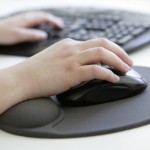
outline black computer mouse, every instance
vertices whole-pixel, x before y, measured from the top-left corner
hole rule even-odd
[[[141,75],[135,71],[136,70],[131,69],[125,74],[123,74],[116,70],[112,68],[108,68],[110,69],[116,74],[120,77],[120,81],[116,83],[111,83],[107,81],[103,80],[97,80],[97,79],[89,81],[83,84],[69,90],[65,92],[58,95],[57,96],[58,101],[62,104],[64,105],[73,106],[84,106],[98,104],[124,99],[132,96],[136,95],[141,92],[147,87],[147,83],[145,79],[141,77]]]

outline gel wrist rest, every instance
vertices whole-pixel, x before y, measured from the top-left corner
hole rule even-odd
[[[148,86],[146,90],[136,96],[116,101],[100,104],[88,106],[80,107],[70,107],[58,104],[51,98],[44,98],[34,99],[20,103],[14,106],[8,110],[0,116],[0,128],[5,131],[13,134],[31,137],[48,138],[58,138],[79,137],[106,134],[133,128],[148,124],[150,123],[150,87]],[[148,84],[150,84],[150,68],[144,67],[133,67],[138,72],[147,80]]]

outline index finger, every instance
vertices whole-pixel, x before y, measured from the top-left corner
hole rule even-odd
[[[94,39],[83,42],[80,42],[79,44],[81,49],[84,50],[91,48],[98,47],[103,47],[108,50],[114,53],[119,57],[127,64],[130,66],[132,66],[133,62],[132,61],[128,55],[121,47],[114,43],[109,40],[108,40],[104,38],[99,38],[101,39]]]
[[[63,20],[60,18],[53,15],[49,13],[43,12],[30,12],[22,14],[19,16],[21,20],[25,20],[22,22],[22,27],[29,27],[41,24],[42,23],[48,23],[53,25],[59,28],[63,28]]]

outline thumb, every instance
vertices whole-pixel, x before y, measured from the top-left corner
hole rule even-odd
[[[34,29],[30,29],[20,28],[19,30],[18,28],[19,37],[17,42],[20,43],[18,42],[32,41],[37,41],[41,40],[46,39],[48,35],[47,34],[46,32],[40,30]]]

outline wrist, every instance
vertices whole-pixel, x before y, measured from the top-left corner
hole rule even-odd
[[[24,86],[23,86],[25,81],[20,80],[19,75],[20,74],[16,71],[16,67],[12,66],[14,67],[11,67],[0,70],[0,96],[1,94],[0,103],[0,114],[2,113],[14,105],[23,101],[26,100],[26,96],[27,92]]]

